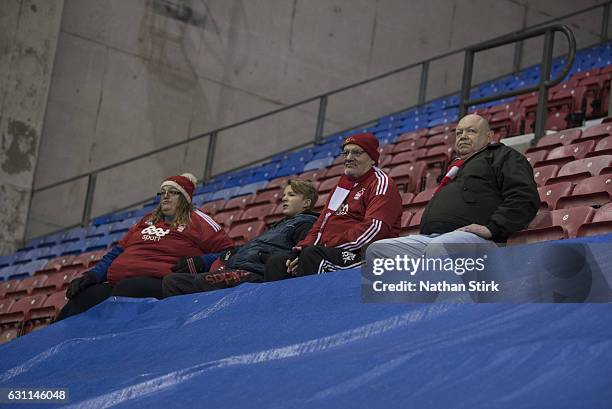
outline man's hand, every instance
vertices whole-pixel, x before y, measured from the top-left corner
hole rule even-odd
[[[201,257],[181,257],[175,266],[171,268],[171,271],[175,273],[188,274],[194,275],[206,272],[205,264]]]
[[[297,268],[299,261],[299,257],[296,257],[294,260],[288,259],[286,263],[287,269],[287,273],[295,277]]]
[[[475,234],[485,239],[490,239],[492,238],[492,234],[490,230],[485,226],[477,224],[471,224],[467,226],[466,226],[456,229],[456,231],[463,231]]]
[[[98,279],[94,273],[90,271],[84,273],[81,277],[76,278],[71,281],[66,290],[66,298],[71,299],[75,297],[79,293],[83,291],[87,288],[98,283]]]

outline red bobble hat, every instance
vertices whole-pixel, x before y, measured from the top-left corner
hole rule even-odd
[[[343,143],[343,147],[348,144],[353,144],[357,145],[363,149],[377,165],[379,158],[380,154],[378,150],[379,146],[379,142],[377,138],[371,133],[364,133],[360,134],[352,135],[346,138]]]
[[[161,187],[167,186],[171,186],[179,190],[189,203],[191,203],[197,180],[193,174],[185,173],[180,175],[167,177],[162,183]]]

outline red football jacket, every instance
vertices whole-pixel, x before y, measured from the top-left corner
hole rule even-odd
[[[342,177],[336,189],[330,196],[323,211],[305,238],[297,245],[301,247],[313,245],[342,248],[353,251],[359,250],[367,244],[384,238],[397,237],[400,233],[402,210],[401,198],[395,183],[388,175],[376,166],[357,179],[352,180],[345,176]],[[333,203],[335,193],[345,187],[348,192],[341,203]],[[336,201],[344,195],[335,198]]]
[[[151,215],[145,216],[134,226],[130,229],[118,244],[125,250],[113,261],[108,270],[107,278],[109,282],[115,283],[126,278],[139,276],[162,277],[170,273],[171,268],[176,264],[181,257],[190,257],[199,256],[205,253],[215,253],[224,251],[232,247],[233,243],[221,227],[211,217],[196,209],[191,213],[191,223],[187,226],[171,227],[171,224],[161,221],[153,225],[147,223]]]

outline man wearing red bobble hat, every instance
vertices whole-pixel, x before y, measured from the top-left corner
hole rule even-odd
[[[159,193],[160,203],[153,212],[145,216],[127,232],[125,236],[104,256],[100,262],[82,276],[72,281],[66,291],[66,295],[69,300],[58,316],[58,320],[80,313],[98,304],[111,296],[162,298],[162,279],[177,265],[188,264],[205,253],[219,253],[232,247],[233,243],[221,227],[209,216],[193,207],[192,200],[196,179],[193,175],[188,173],[167,178],[162,182]]]
[[[272,256],[266,266],[265,281],[272,281],[297,276],[316,274],[355,267],[361,264],[361,249],[373,241],[399,236],[402,210],[401,198],[394,182],[388,175],[376,166],[379,158],[379,142],[373,134],[365,133],[350,136],[343,141],[344,173],[327,202],[326,207],[305,238],[297,244],[291,256]]]

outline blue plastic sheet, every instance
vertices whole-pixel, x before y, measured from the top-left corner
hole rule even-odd
[[[163,300],[112,299],[82,314],[0,346],[0,388],[69,388],[69,408],[163,408],[188,407],[237,408],[568,408],[611,408],[612,396],[612,307],[608,304],[366,304],[360,303],[360,271],[355,270],[272,283],[246,284],[233,289]]]

